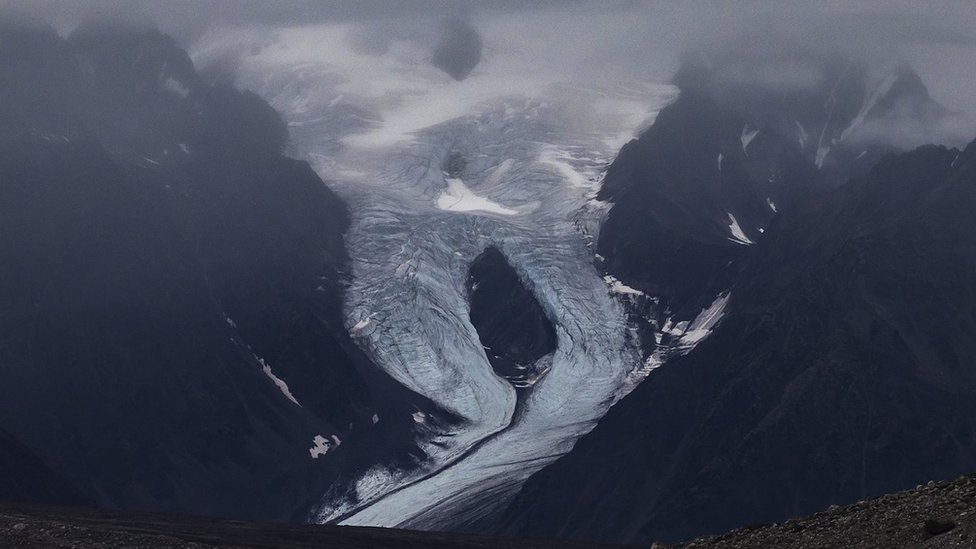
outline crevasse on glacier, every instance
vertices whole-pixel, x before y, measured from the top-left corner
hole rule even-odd
[[[438,420],[414,413],[418,439],[428,458],[416,468],[399,469],[376,464],[350,485],[335,486],[319,503],[312,520],[357,525],[400,526],[425,529],[464,528],[505,504],[528,476],[559,457],[647,372],[621,300],[634,297],[615,290],[594,266],[592,243],[607,205],[593,199],[602,171],[623,144],[677,94],[672,87],[643,82],[618,82],[587,86],[567,85],[545,75],[529,82],[494,71],[505,59],[487,58],[466,81],[457,82],[423,62],[421,53],[396,43],[384,56],[359,55],[342,47],[342,26],[302,28],[280,33],[274,43],[243,61],[237,83],[260,94],[288,118],[295,154],[308,160],[350,205],[354,222],[346,240],[352,259],[352,284],[346,295],[347,326],[373,360],[404,385],[434,401],[461,421]],[[469,316],[464,285],[470,262],[489,246],[498,247],[539,301],[556,328],[558,343],[547,372],[518,406],[514,386],[493,372]]]

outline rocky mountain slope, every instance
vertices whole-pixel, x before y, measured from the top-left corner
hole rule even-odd
[[[727,57],[688,61],[674,80],[681,90],[640,81],[578,85],[539,80],[522,96],[492,77],[503,52],[481,58],[481,38],[451,79],[409,47],[373,54],[325,51],[338,30],[327,25],[290,29],[254,47],[212,85],[172,40],[152,30],[87,23],[64,39],[49,28],[0,27],[0,274],[0,464],[18,480],[0,484],[0,498],[93,503],[100,506],[225,516],[630,541],[676,541],[753,522],[774,520],[976,469],[976,373],[968,365],[976,350],[976,242],[970,229],[976,206],[976,144],[961,150],[930,146],[908,152],[904,134],[930,136],[950,114],[931,99],[916,74],[903,67],[879,75],[849,61],[813,61],[817,82],[790,94]],[[655,125],[622,148],[599,185],[601,172],[624,141],[656,114]],[[333,173],[344,201],[322,182]]]
[[[614,203],[600,232],[598,264],[633,290],[631,317],[641,328],[645,361],[652,374],[565,457],[532,478],[508,510],[502,532],[624,541],[675,541],[750,523],[777,520],[975,469],[973,348],[976,246],[969,225],[976,208],[976,145],[959,150],[928,146],[899,156],[886,155],[867,173],[838,186],[838,175],[861,172],[851,159],[828,166],[805,143],[784,132],[783,118],[793,121],[813,99],[783,97],[762,103],[760,92],[715,85],[719,77],[684,67],[677,77],[683,96],[660,113],[654,126],[624,148],[607,173],[600,196]],[[856,86],[844,109],[881,115],[877,105],[904,104],[905,98],[882,99]],[[931,103],[910,72],[900,68],[886,90]],[[718,326],[704,342],[698,338],[704,325]],[[878,153],[896,148],[893,143],[876,143]],[[932,105],[919,112],[944,112]]]
[[[726,315],[713,335],[690,354],[667,363],[612,410],[569,456],[529,481],[511,510],[511,531],[601,539],[672,541],[753,522],[777,520],[913,485],[933,476],[950,477],[975,468],[976,371],[969,367],[976,327],[974,310],[976,246],[969,224],[976,209],[976,143],[962,151],[933,146],[885,159],[866,176],[834,191],[810,194],[777,217],[735,277]]]
[[[491,364],[497,373],[509,380],[518,387],[528,388],[544,373],[549,365],[539,360],[555,351],[557,338],[554,327],[539,303],[521,281],[516,272],[497,248],[490,247],[476,258],[469,269],[467,285],[471,310],[471,322],[478,332]]]
[[[202,83],[187,56],[172,40],[152,30],[84,25],[65,40],[48,28],[4,28],[0,65],[0,257],[0,378],[0,426],[92,501],[103,506],[273,519],[301,518],[309,500],[340,473],[382,459],[413,459],[412,413],[435,408],[376,369],[349,338],[342,313],[342,292],[348,278],[343,234],[349,223],[346,207],[306,164],[281,156],[288,132],[279,115],[254,94]]]
[[[611,549],[618,546],[543,540],[518,540],[388,529],[225,521],[146,513],[128,513],[4,504],[0,504],[0,546],[19,549],[88,548],[106,549],[127,548],[205,549],[210,548],[237,549],[255,548],[298,549],[592,549]]]
[[[952,481],[938,482],[931,481],[912,490],[859,501],[855,504],[842,507],[835,505],[812,516],[788,520],[779,524],[755,525],[739,529],[720,536],[699,539],[675,547],[690,549],[758,549],[772,547],[787,549],[800,549],[818,547],[857,547],[866,549],[901,548],[969,548],[976,545],[976,478],[969,476]]]
[[[863,175],[887,152],[902,152],[927,143],[950,141],[953,145],[964,145],[973,136],[948,130],[953,120],[970,119],[959,128],[972,127],[972,116],[950,111],[933,99],[918,74],[908,65],[878,65],[847,56],[808,52],[775,52],[754,43],[748,37],[736,46],[719,51],[703,51],[687,55],[673,81],[685,92],[693,92],[714,101],[724,110],[736,113],[750,121],[752,129],[777,134],[793,144],[822,171],[826,180],[837,186],[853,176]]]

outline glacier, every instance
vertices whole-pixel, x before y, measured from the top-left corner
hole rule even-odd
[[[514,51],[488,43],[486,57],[466,80],[456,81],[428,64],[425,50],[408,41],[394,41],[383,55],[358,53],[346,46],[351,25],[328,24],[278,30],[257,53],[242,57],[236,84],[260,95],[286,117],[292,137],[291,154],[308,162],[350,206],[353,224],[346,238],[353,272],[344,302],[347,328],[373,361],[400,383],[432,400],[452,417],[430,417],[418,409],[414,414],[417,440],[427,457],[414,467],[372,466],[351,483],[334,485],[311,513],[315,522],[429,529],[465,528],[501,509],[530,475],[564,454],[650,370],[641,359],[637,331],[627,320],[625,301],[639,293],[597,270],[594,243],[609,205],[594,198],[604,171],[621,146],[652,122],[657,112],[678,96],[674,86],[639,80],[607,80],[583,85],[524,66]],[[464,285],[470,263],[490,245],[499,248],[540,303],[557,330],[557,348],[541,369],[546,373],[522,393],[494,372],[469,317]],[[193,55],[197,63],[256,39],[243,30],[202,41]],[[324,436],[308,451],[316,458],[331,448]],[[721,316],[722,299],[706,314],[709,323]],[[689,329],[697,342],[711,323]]]

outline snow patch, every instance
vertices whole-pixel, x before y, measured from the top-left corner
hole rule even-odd
[[[331,435],[330,439],[322,435],[316,435],[313,439],[312,444],[314,445],[308,450],[312,459],[317,459],[318,457],[326,455],[329,451],[341,445],[341,440],[335,435]]]
[[[436,200],[437,207],[442,210],[460,212],[484,212],[510,216],[518,214],[517,210],[507,208],[489,199],[477,195],[458,178],[446,178],[448,187]]]
[[[830,147],[826,145],[820,144],[816,154],[815,163],[818,168],[822,168],[824,160],[830,151]]]
[[[799,121],[794,121],[798,129],[798,140],[799,146],[801,150],[805,149],[807,141],[809,136],[807,131]]]
[[[621,282],[612,275],[607,275],[603,277],[605,282],[610,286],[610,292],[614,294],[623,295],[638,295],[642,296],[646,294]]]
[[[767,197],[766,200],[767,203],[770,208],[774,213],[778,212],[777,207],[773,201],[772,202],[771,198]]]
[[[278,388],[283,395],[295,404],[301,407],[301,405],[293,395],[290,390],[286,382],[274,374],[269,364],[262,358],[252,353],[254,357],[261,365],[264,373]]]
[[[726,292],[718,295],[709,306],[700,312],[691,322],[683,321],[675,323],[672,318],[668,318],[660,331],[655,332],[655,348],[644,360],[639,367],[631,372],[631,383],[635,384],[646,378],[649,373],[667,362],[670,358],[687,354],[711,334],[722,318],[729,299],[730,293]],[[663,334],[670,336],[669,341],[665,342]]]
[[[747,154],[747,148],[753,139],[759,134],[759,129],[751,130],[748,124],[743,127],[742,132],[740,136],[740,140],[742,147],[743,152]]]
[[[682,345],[695,345],[708,336],[724,315],[724,311],[728,301],[730,294],[727,293],[718,295],[710,306],[697,315],[695,319],[689,325],[686,332],[681,336],[680,341]]]
[[[731,236],[728,240],[745,245],[750,245],[754,244],[743,231],[733,214],[729,213],[728,214]]]

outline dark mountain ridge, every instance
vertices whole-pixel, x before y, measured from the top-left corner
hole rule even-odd
[[[88,25],[64,39],[49,29],[3,28],[0,65],[0,255],[11,259],[0,265],[0,374],[0,425],[98,506],[281,520],[303,518],[307,503],[322,495],[339,474],[385,459],[414,460],[412,413],[419,409],[438,417],[430,401],[408,391],[377,369],[349,338],[342,313],[347,257],[342,236],[348,225],[347,209],[306,164],[281,156],[288,130],[278,114],[254,94],[202,83],[185,52],[157,31]]]
[[[976,141],[963,151],[932,146],[882,160],[868,175],[838,189],[810,193],[778,216],[735,274],[727,315],[713,334],[688,355],[671,360],[620,402],[569,455],[532,478],[509,510],[507,532],[609,540],[674,541],[751,523],[778,521],[824,507],[913,486],[930,478],[950,478],[976,468],[976,371],[970,366],[976,353],[976,241],[969,226],[976,209]]]

